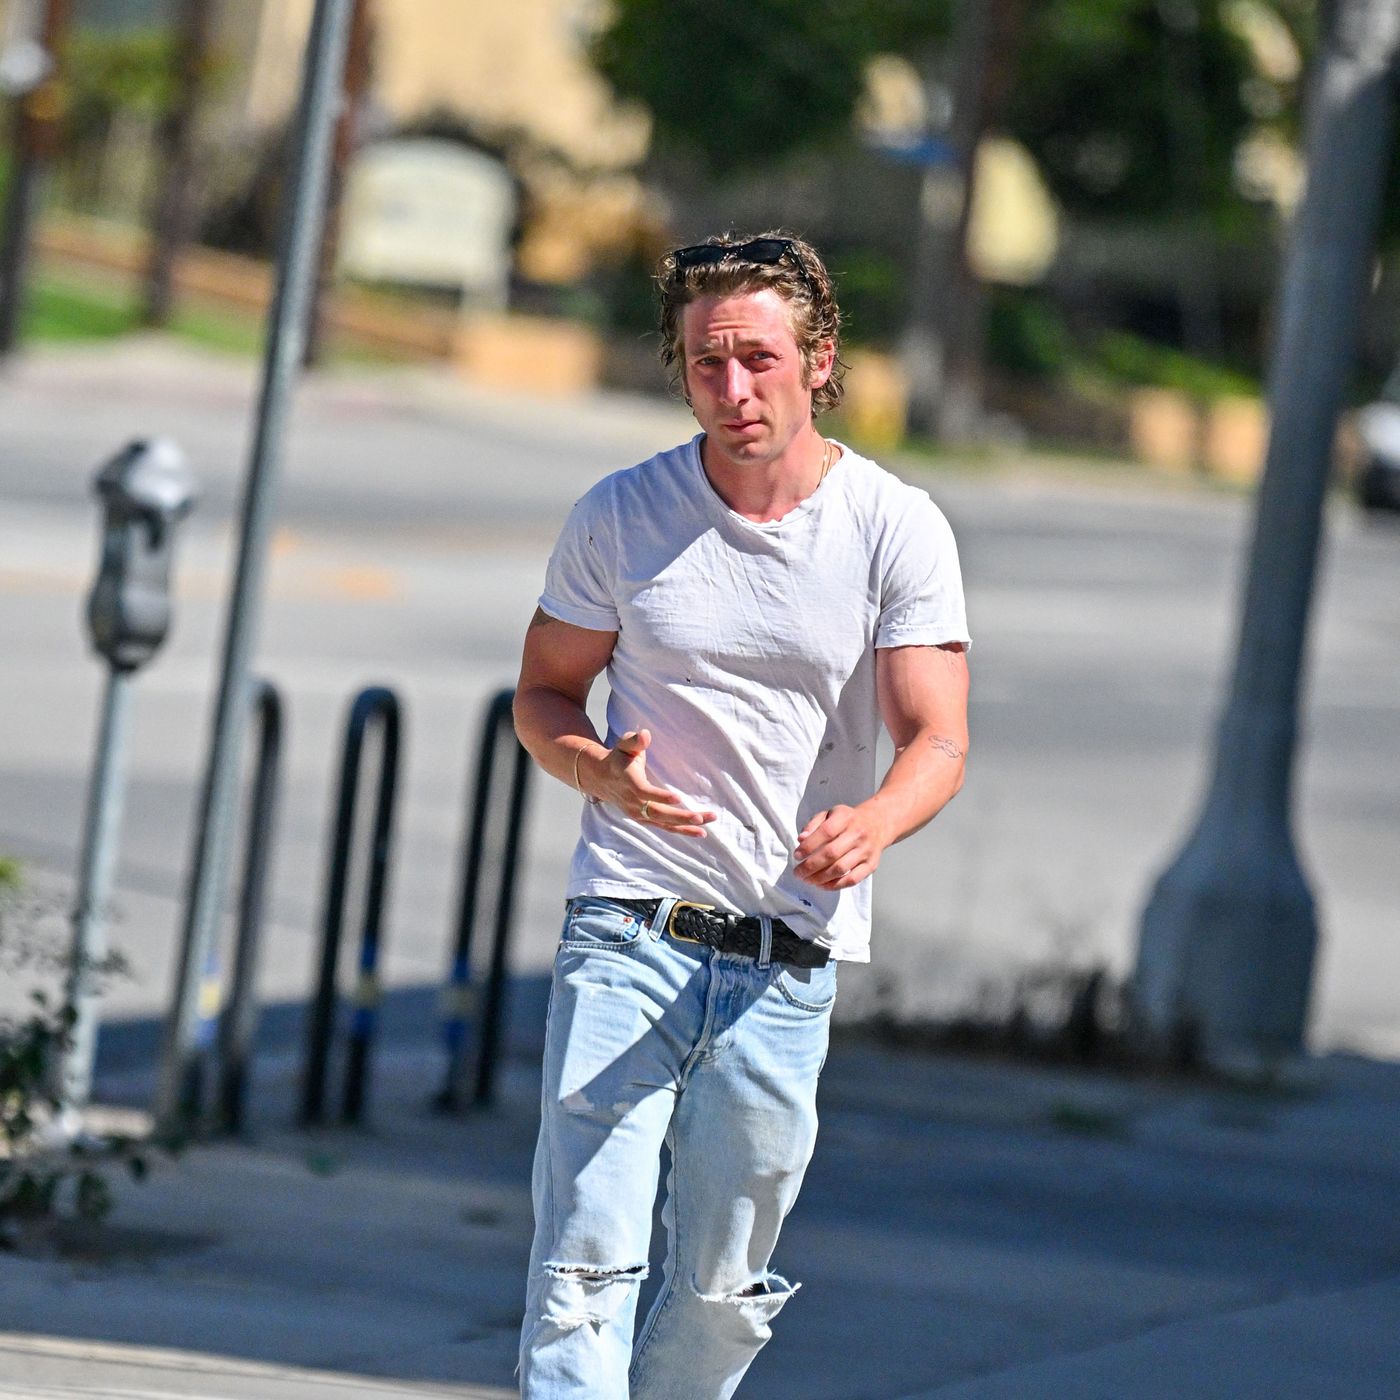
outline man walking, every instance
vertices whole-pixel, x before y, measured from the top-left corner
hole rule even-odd
[[[838,960],[869,960],[870,878],[885,848],[928,822],[961,787],[966,748],[967,630],[955,540],[929,498],[816,430],[815,415],[839,402],[838,313],[828,272],[809,243],[777,235],[718,238],[668,254],[660,265],[663,349],[702,430],[693,441],[604,479],[575,505],[548,565],[545,589],[527,634],[514,712],[519,737],[541,766],[586,798],[551,993],[534,1189],[536,1224],[520,1357],[525,1400],[722,1400],[733,1393],[795,1287],[768,1268],[782,1222],[795,1199],[816,1138],[815,1089],[826,1051]],[[664,1140],[671,1155],[664,1214],[669,1243],[659,1293],[633,1342]],[[607,738],[598,738],[584,707],[592,681],[605,670],[610,688]],[[881,718],[897,752],[878,782],[874,755]]]

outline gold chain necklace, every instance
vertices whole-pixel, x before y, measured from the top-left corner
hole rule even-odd
[[[836,457],[835,445],[829,440],[824,440],[823,456],[820,474],[815,489],[820,487],[834,462]]]

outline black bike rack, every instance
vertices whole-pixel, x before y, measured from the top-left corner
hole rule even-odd
[[[249,692],[259,728],[252,789],[247,816],[243,870],[238,907],[238,921],[230,991],[219,1022],[217,1039],[220,1067],[219,1100],[221,1128],[237,1134],[243,1130],[250,1062],[259,1012],[255,985],[278,793],[283,730],[283,707],[277,688],[263,678],[254,681]]]
[[[362,756],[368,727],[376,720],[383,738],[369,860],[357,980],[350,1028],[342,1106],[342,1121],[354,1124],[362,1116],[379,996],[377,969],[381,946],[381,914],[386,893],[401,732],[401,708],[395,693],[384,687],[369,687],[356,696],[349,715],[341,767],[337,814],[329,859],[318,975],[309,1021],[299,1120],[303,1127],[323,1120],[326,1079],[337,1004],[336,980]]]
[[[443,1111],[491,1103],[503,1031],[508,955],[531,765],[528,754],[515,737],[512,720],[513,690],[502,690],[489,701],[482,729],[470,806],[454,950],[444,997],[444,1031],[448,1061],[443,1087],[433,1101]],[[471,959],[489,827],[504,821],[497,878],[495,920],[484,995],[478,1001],[472,981]],[[514,759],[504,813],[493,824],[492,799],[500,736],[506,732]],[[470,1034],[472,1013],[479,1009],[474,1081],[469,1102],[465,1088],[471,1075]]]

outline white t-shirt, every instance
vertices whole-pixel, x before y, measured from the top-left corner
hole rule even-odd
[[[813,814],[838,803],[857,804],[876,790],[877,708],[874,649],[969,641],[956,547],[950,526],[927,495],[846,448],[818,489],[780,520],[755,524],[732,512],[715,492],[701,466],[697,438],[599,482],[574,506],[549,562],[541,608],[566,623],[619,634],[609,667],[608,746],[637,728],[652,731],[645,765],[650,779],[719,814],[704,839],[675,835],[627,818],[609,805],[586,805],[567,894],[641,898],[671,894],[741,913],[773,915],[844,960],[869,961],[871,881],[841,892],[821,890],[794,876],[792,853],[799,833]]]

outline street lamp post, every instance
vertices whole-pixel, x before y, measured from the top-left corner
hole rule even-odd
[[[1400,0],[1339,0],[1312,80],[1307,144],[1308,184],[1294,228],[1283,279],[1279,324],[1270,377],[1271,434],[1257,505],[1233,681],[1219,731],[1213,779],[1196,827],[1178,856],[1159,878],[1143,915],[1134,990],[1141,1032],[1157,1053],[1188,1052],[1214,1062],[1267,1061],[1302,1049],[1317,936],[1315,904],[1292,839],[1291,801],[1301,668],[1336,426],[1370,276],[1393,117],[1397,50],[1400,46]]]

